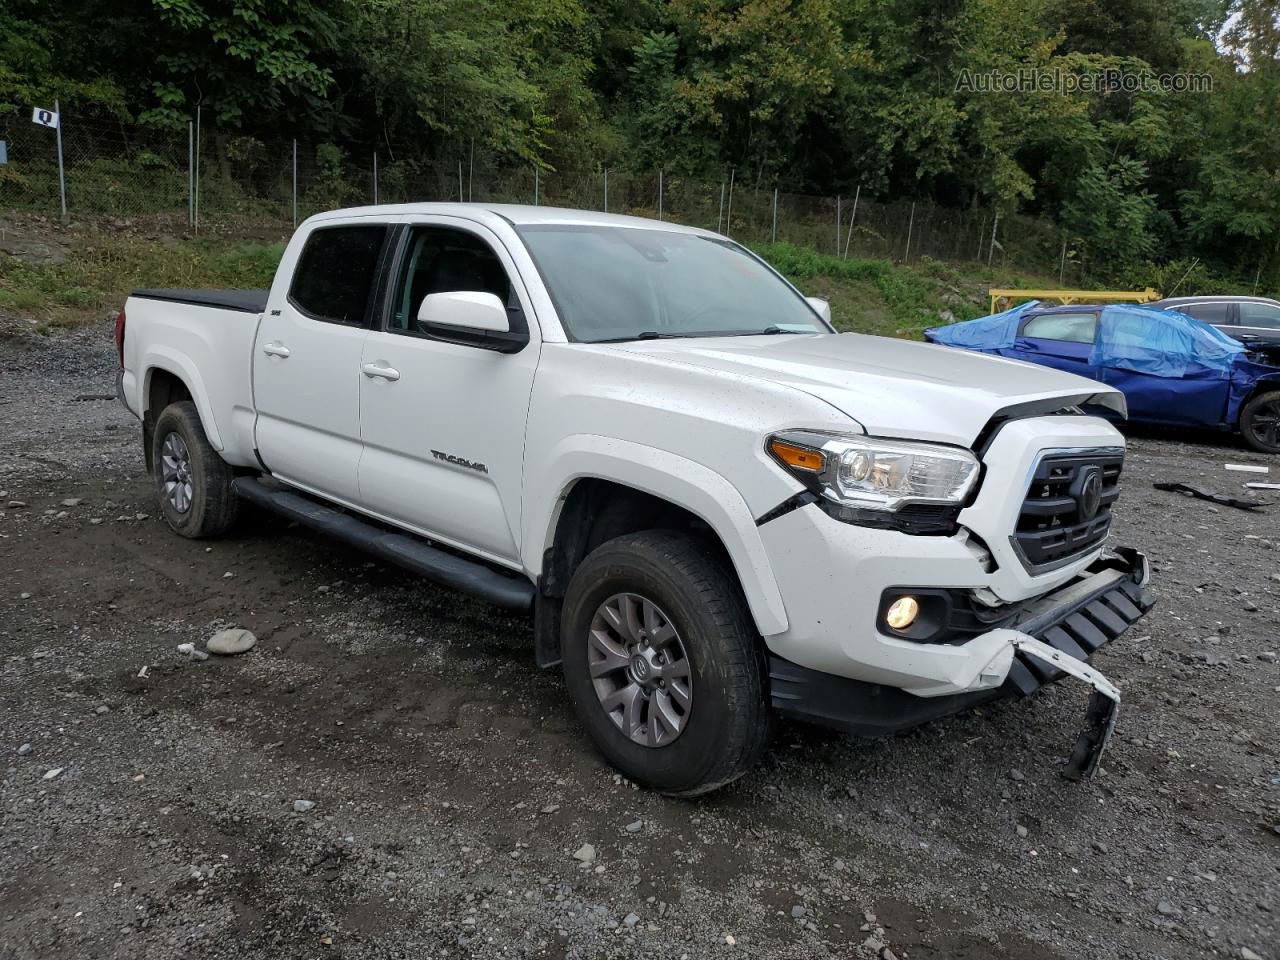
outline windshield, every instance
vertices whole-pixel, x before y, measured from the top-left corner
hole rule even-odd
[[[799,294],[741,246],[725,240],[657,229],[570,225],[525,225],[517,229],[538,266],[569,336],[576,341],[591,342],[667,337],[694,337],[790,333],[826,333],[827,328]]]

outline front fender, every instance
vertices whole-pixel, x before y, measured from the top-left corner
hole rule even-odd
[[[157,345],[151,347],[142,359],[143,374],[139,404],[143,416],[146,415],[152,375],[157,370],[163,370],[179,378],[186,386],[197,408],[204,431],[211,446],[220,452],[225,448],[210,406],[204,381],[194,363],[182,354],[167,347]]]
[[[523,566],[536,574],[541,573],[544,551],[553,544],[562,505],[577,480],[591,478],[614,482],[666,500],[695,514],[712,528],[724,544],[737,573],[758,631],[763,637],[787,631],[788,622],[781,594],[755,520],[741,494],[727,479],[703,465],[664,450],[624,440],[592,435],[574,435],[564,438],[548,454],[538,475],[529,478],[527,507],[524,512]]]

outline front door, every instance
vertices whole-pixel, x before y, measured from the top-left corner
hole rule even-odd
[[[524,434],[540,342],[520,278],[500,241],[480,225],[452,217],[416,218],[402,235],[384,316],[364,343],[361,369],[361,430],[364,447],[359,473],[362,501],[368,510],[442,541],[513,566],[518,561]],[[450,342],[422,332],[416,322],[418,310],[427,294],[457,291],[490,292],[507,304],[512,331],[529,331],[531,340],[517,353],[503,353],[466,343]]]
[[[273,287],[253,351],[253,385],[257,417],[255,437],[259,453],[269,470],[281,479],[342,501],[358,500],[357,470],[361,452],[360,427],[360,357],[366,337],[379,262],[389,229],[386,225],[343,225],[313,228],[303,243],[286,290],[279,284]],[[289,276],[287,256],[280,276]]]

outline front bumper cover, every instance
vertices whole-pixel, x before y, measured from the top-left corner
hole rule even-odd
[[[1012,656],[1004,682],[998,687],[933,697],[921,697],[895,687],[846,678],[805,668],[775,655],[769,657],[772,706],[780,714],[868,737],[887,736],[1004,696],[1030,696],[1042,686],[1069,674],[1093,686],[1086,723],[1063,773],[1072,780],[1092,775],[1114,727],[1120,692],[1087,663],[1093,654],[1147,613],[1155,603],[1145,587],[1149,575],[1146,557],[1132,548],[1117,548],[1091,565],[1079,578],[1030,604],[1017,622],[999,632],[1007,635]]]

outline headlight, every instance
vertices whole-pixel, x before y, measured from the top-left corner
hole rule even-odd
[[[766,447],[777,461],[817,493],[837,503],[859,508],[891,512],[909,504],[960,505],[972,489],[980,469],[977,459],[966,449],[857,436],[831,435],[800,430],[770,437]]]

